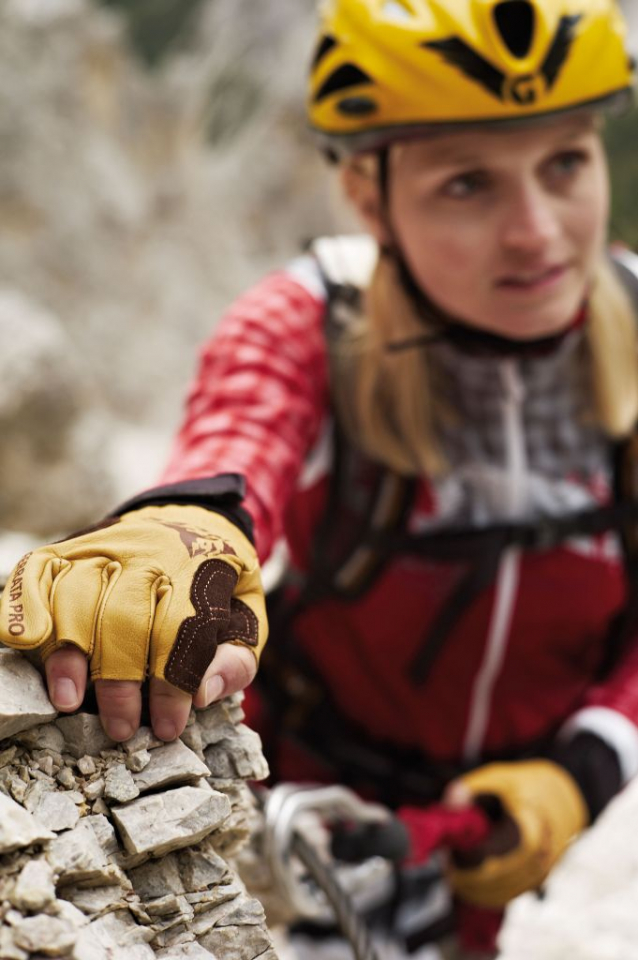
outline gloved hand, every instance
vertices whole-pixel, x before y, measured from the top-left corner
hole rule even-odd
[[[267,636],[265,605],[255,550],[241,531],[224,516],[194,505],[147,506],[120,516],[60,543],[42,547],[25,556],[13,571],[0,602],[0,641],[23,651],[35,651],[44,662],[66,645],[72,644],[89,658],[91,677],[98,681],[141,681],[149,675],[194,696],[220,644],[228,642],[250,648],[250,660],[257,658]],[[166,696],[166,684],[160,691]]]
[[[458,805],[458,800],[477,803],[487,811],[493,824],[491,832],[484,844],[472,851],[453,855],[449,874],[452,887],[460,900],[482,907],[499,908],[523,892],[539,887],[568,845],[587,825],[589,817],[585,801],[574,779],[559,765],[547,760],[533,760],[507,763],[496,763],[481,767],[457,780],[449,794],[450,801]]]

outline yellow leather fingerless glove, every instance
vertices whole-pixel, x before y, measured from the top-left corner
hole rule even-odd
[[[499,799],[504,813],[504,824],[493,828],[493,847],[504,846],[497,852],[489,852],[490,842],[486,842],[485,855],[479,865],[466,868],[452,866],[449,873],[452,888],[461,900],[483,907],[500,908],[525,891],[538,888],[570,843],[587,825],[589,817],[585,801],[574,779],[560,766],[545,759],[507,763],[497,763],[481,767],[458,779],[475,798],[493,796]],[[497,838],[498,830],[506,840],[500,845]]]
[[[0,641],[19,650],[37,651],[42,660],[65,644],[74,644],[89,656],[92,679],[141,681],[148,675],[163,679],[194,695],[219,643],[232,642],[248,645],[258,657],[267,637],[267,623],[258,562],[254,548],[243,533],[224,516],[194,505],[147,506],[120,516],[62,542],[34,550],[23,558],[13,571],[0,601]]]

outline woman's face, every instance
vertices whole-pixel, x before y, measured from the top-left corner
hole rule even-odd
[[[552,335],[570,324],[582,305],[606,239],[609,198],[607,168],[603,146],[592,117],[574,116],[509,131],[466,131],[409,142],[393,148],[390,158],[390,187],[388,204],[390,227],[418,284],[439,307],[468,324],[511,338],[526,340]]]

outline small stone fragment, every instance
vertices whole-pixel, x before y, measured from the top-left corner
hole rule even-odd
[[[156,957],[162,960],[211,960],[212,954],[197,943],[189,943],[181,945],[169,947],[156,951]]]
[[[178,739],[157,749],[153,750],[148,764],[139,772],[133,774],[133,779],[140,792],[162,788],[178,783],[186,783],[209,775],[209,770],[205,763],[200,760],[194,752]]]
[[[127,768],[124,763],[117,763],[107,769],[105,777],[105,796],[110,799],[123,803],[133,800],[139,796],[140,790],[131,773]]]
[[[128,755],[125,762],[128,769],[135,772],[139,772],[145,769],[148,765],[151,759],[151,753],[147,750],[139,750]]]
[[[77,760],[77,766],[80,772],[84,776],[91,776],[97,772],[97,766],[93,757],[86,755]]]
[[[105,793],[105,778],[100,777],[84,785],[83,790],[85,798],[90,801],[97,800],[103,797]],[[106,811],[109,809],[106,806]]]
[[[69,767],[65,766],[58,772],[56,779],[65,789],[70,790],[76,789],[77,781],[72,771]]]
[[[115,854],[119,850],[114,828],[105,815],[92,815],[84,818],[83,822],[89,825],[93,831],[100,845],[107,855]]]
[[[44,826],[55,832],[71,829],[78,823],[81,816],[73,799],[63,792],[47,792],[41,797],[40,801],[32,812]]]
[[[200,944],[215,956],[227,960],[271,960],[277,960],[270,937],[263,926],[246,927],[228,926],[214,927],[199,940]]]
[[[15,757],[17,753],[17,746],[13,745],[8,748],[0,752],[0,769],[6,767]]]
[[[27,952],[23,950],[15,944],[12,932],[9,927],[0,925],[0,957],[3,960],[28,960],[28,956]]]
[[[61,732],[54,723],[44,723],[17,734],[16,738],[19,743],[28,749],[33,750],[49,750],[59,754],[63,753],[64,747],[64,738]]]
[[[0,854],[9,852],[51,839],[56,835],[39,823],[37,819],[12,799],[0,793]]]
[[[233,729],[232,735],[206,748],[204,752],[206,763],[213,778],[230,779],[238,777],[245,779],[258,780],[265,779],[269,773],[268,766],[263,755],[261,741],[259,734],[242,724]]]
[[[2,694],[0,701],[0,741],[44,722],[53,720],[57,714],[48,697],[40,674],[19,652],[2,648],[0,652],[0,687]]]
[[[14,940],[17,945],[30,953],[40,953],[47,957],[61,957],[69,954],[76,940],[76,929],[67,921],[42,914],[38,916],[23,918],[13,925]]]
[[[12,904],[20,910],[33,912],[42,911],[55,901],[55,887],[53,871],[47,861],[43,859],[36,859],[27,863],[21,871],[10,899]]]
[[[141,750],[151,750],[163,746],[165,743],[157,738],[149,727],[141,726],[133,736],[127,741],[123,743],[124,750],[129,754],[137,752]]]
[[[51,842],[46,852],[46,858],[55,872],[64,878],[64,882],[72,884],[84,881],[101,881],[107,883],[111,875],[105,854],[91,826],[82,820],[73,829],[61,834]]]
[[[119,885],[113,885],[88,888],[72,885],[63,887],[61,895],[84,914],[88,915],[99,914],[109,911],[126,909],[126,903],[124,899],[125,893]]]
[[[147,942],[152,933],[149,929],[137,925],[127,911],[110,913],[93,921],[79,932],[73,954],[73,960],[148,960],[154,960],[155,954]]]

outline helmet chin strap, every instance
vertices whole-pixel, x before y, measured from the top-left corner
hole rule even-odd
[[[416,281],[404,255],[392,224],[390,213],[390,146],[386,146],[378,152],[378,172],[383,214],[389,242],[381,247],[381,256],[392,260],[397,270],[400,281],[411,302],[419,319],[427,329],[423,334],[387,343],[385,350],[390,353],[398,353],[414,349],[420,349],[437,342],[446,341],[469,353],[482,353],[523,356],[549,352],[561,342],[584,318],[584,309],[565,330],[553,335],[527,340],[509,338],[466,323],[441,308]]]

